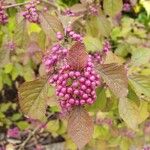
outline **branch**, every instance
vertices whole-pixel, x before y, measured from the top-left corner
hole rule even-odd
[[[6,6],[3,6],[4,9],[8,9],[8,8],[20,6],[30,3],[30,1],[22,3],[19,3]]]
[[[18,150],[24,150],[24,148],[31,138],[35,135],[37,131],[41,129],[41,125],[40,125],[36,127],[28,136],[25,140],[20,146]],[[44,125],[45,127],[51,118],[52,117],[53,117],[52,113],[50,113],[48,117],[48,119]]]
[[[25,146],[32,137],[40,128],[39,126],[37,127],[30,133],[26,139],[20,146],[18,150],[23,150]]]
[[[30,1],[26,1],[28,2],[20,3],[12,4],[7,6],[3,6],[4,9],[6,9],[19,6],[25,5],[29,3],[30,3]],[[43,0],[41,1],[50,5],[55,8],[57,8],[57,6],[56,6],[51,2],[45,1],[47,0]]]

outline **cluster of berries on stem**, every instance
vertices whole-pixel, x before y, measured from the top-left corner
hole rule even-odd
[[[107,40],[106,39],[103,45],[103,49],[102,49],[104,53],[106,53],[110,51],[112,47],[111,46],[110,42]]]
[[[71,66],[67,65],[67,64],[62,67],[58,73],[51,78],[50,78],[49,82],[50,84],[54,84],[56,88],[56,93],[59,98],[60,105],[62,109],[62,110],[66,110],[69,111],[72,107],[77,106],[82,106],[86,104],[93,104],[96,99],[96,89],[100,84],[100,79],[99,75],[95,72],[94,67],[94,63],[93,65],[90,55],[87,62],[87,64],[83,70],[81,71],[72,69]]]
[[[0,24],[5,25],[8,21],[8,16],[4,8],[3,7],[2,3],[0,1]]]
[[[72,39],[72,40],[81,42],[83,39],[83,37],[79,34],[74,31],[73,30],[69,25],[66,29],[66,35]]]
[[[24,18],[28,20],[30,22],[36,23],[40,23],[39,16],[38,11],[37,13],[36,5],[40,3],[40,1],[31,1],[30,3],[25,6],[25,10],[22,14]]]
[[[67,49],[62,47],[61,45],[57,43],[57,44],[54,45],[46,54],[43,58],[43,62],[45,66],[47,74],[49,72],[50,72],[53,67],[57,65],[57,63],[61,61],[62,59],[63,61],[63,59],[67,54],[68,49],[67,51]]]

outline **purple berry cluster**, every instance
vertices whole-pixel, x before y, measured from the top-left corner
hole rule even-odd
[[[130,12],[132,8],[131,4],[129,3],[124,3],[123,6],[123,11],[126,12]]]
[[[74,70],[73,71],[69,65],[65,65],[59,72],[59,73],[54,75],[49,81],[50,84],[54,84],[56,87],[56,93],[59,98],[60,105],[63,111],[64,110],[69,111],[72,107],[77,106],[81,106],[87,104],[93,104],[96,98],[96,89],[100,84],[100,79],[99,75],[95,72],[94,67],[94,63],[93,65],[90,55],[86,66],[82,71]]]
[[[96,124],[101,125],[108,125],[110,128],[113,124],[113,122],[111,118],[99,118],[96,120]]]
[[[39,1],[31,1],[30,3],[25,6],[25,10],[22,15],[24,15],[22,16],[30,22],[36,23],[40,23],[39,16],[38,11],[37,13],[36,5],[39,4]]]
[[[66,29],[66,33],[70,38],[71,36],[71,40],[72,39],[75,41],[80,41],[80,43],[83,39],[83,37],[79,34],[74,31],[73,30],[71,27],[67,27]]]
[[[103,45],[103,49],[102,49],[104,53],[106,53],[110,51],[111,50],[111,46],[110,42],[106,40]]]
[[[64,38],[62,33],[61,32],[57,32],[56,35],[56,36],[58,40],[62,40]]]
[[[89,8],[90,14],[96,16],[98,15],[98,6],[96,5],[90,5]]]
[[[135,136],[135,132],[132,130],[125,128],[123,129],[121,129],[119,133],[121,136],[129,138],[134,138]]]
[[[6,12],[1,4],[0,5],[0,24],[5,25],[8,21],[8,14],[7,16]]]
[[[67,49],[62,47],[61,45],[57,44],[55,44],[47,53],[44,57],[43,60],[44,66],[45,64],[46,72],[50,72],[53,67],[57,65],[58,61],[62,60],[67,54],[68,49],[67,51]]]
[[[15,127],[11,129],[8,129],[7,134],[8,137],[12,138],[16,138],[16,139],[20,138],[20,130],[16,127]]]
[[[90,53],[92,59],[95,65],[96,64],[100,64],[102,62],[102,58],[100,52],[97,51],[95,52]]]
[[[144,150],[150,150],[150,145],[145,145],[143,149]]]
[[[76,14],[69,9],[67,9],[64,13],[64,15],[72,17],[76,16]]]

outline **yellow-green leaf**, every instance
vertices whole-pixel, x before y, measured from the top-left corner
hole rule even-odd
[[[123,5],[123,4],[122,0],[104,0],[103,2],[104,12],[108,15],[113,17],[120,13],[122,9]]]

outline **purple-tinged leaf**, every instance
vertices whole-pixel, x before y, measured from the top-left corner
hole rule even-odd
[[[112,64],[105,64],[99,65],[97,66],[97,70],[98,70],[100,75],[104,81],[114,93],[117,97],[122,98],[122,97],[126,97],[128,93],[128,83],[127,74],[125,69],[123,65],[114,64],[114,63]]]
[[[77,70],[81,70],[85,68],[83,67],[85,67],[87,63],[88,55],[86,51],[85,45],[84,44],[80,42],[77,42],[70,48],[69,53],[67,59],[68,64],[74,69]]]
[[[86,110],[82,107],[75,107],[70,114],[70,116],[68,122],[68,132],[70,136],[74,142],[78,147],[80,149],[84,147],[90,140],[92,136],[94,127],[92,118],[91,118]]]

